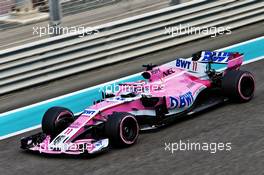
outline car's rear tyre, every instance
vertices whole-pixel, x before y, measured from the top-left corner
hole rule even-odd
[[[255,87],[255,81],[253,76],[250,72],[238,70],[228,70],[223,77],[222,82],[222,88],[224,95],[233,100],[239,102],[246,102],[252,99],[254,95]]]
[[[139,126],[137,121],[135,117],[132,115],[128,113],[124,113],[116,112],[114,113],[108,117],[108,119],[105,124],[105,132],[107,137],[109,138],[112,145],[124,147],[127,146],[129,146],[135,143],[138,137],[139,133]]]
[[[74,120],[74,115],[69,109],[61,107],[53,107],[49,109],[48,109],[44,115],[42,121],[42,127],[43,133],[44,133],[51,136],[52,138],[56,137],[56,136],[70,125]]]

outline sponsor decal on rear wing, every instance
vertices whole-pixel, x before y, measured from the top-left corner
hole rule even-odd
[[[205,63],[227,64],[228,69],[229,68],[233,68],[240,67],[243,61],[243,54],[234,52],[235,53],[230,52],[226,52],[212,51],[202,51],[199,59],[198,62]]]
[[[198,60],[199,62],[208,63],[218,63],[227,64],[230,56],[231,56],[232,53],[228,52],[224,52],[210,51],[202,51],[201,54],[201,56],[199,60]]]

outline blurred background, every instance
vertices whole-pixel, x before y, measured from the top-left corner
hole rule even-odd
[[[137,15],[156,10],[166,7],[179,4],[180,3],[189,1],[191,0],[49,0],[0,0],[0,50],[20,45],[45,38],[50,36],[41,37],[33,36],[33,26],[46,26],[50,23],[55,24],[59,24],[65,26],[80,26],[92,27],[101,24]]]

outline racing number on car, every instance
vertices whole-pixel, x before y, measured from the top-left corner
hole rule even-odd
[[[192,64],[193,65],[192,68],[193,71],[197,71],[197,62],[195,61],[193,61]]]
[[[64,134],[68,135],[74,130],[72,128],[68,128],[64,133]]]

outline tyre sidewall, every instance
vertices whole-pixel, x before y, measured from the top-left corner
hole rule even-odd
[[[109,137],[111,143],[116,146],[129,146],[135,143],[138,137],[139,133],[139,126],[134,116],[128,113],[114,113],[108,117],[108,119],[105,124],[105,132],[107,137]],[[123,123],[129,119],[134,121],[136,125],[136,133],[134,139],[131,141],[126,140],[122,132],[123,132]]]
[[[252,99],[254,95],[255,87],[255,81],[253,76],[250,72],[238,70],[230,70],[226,72],[222,80],[222,88],[223,94],[232,100],[239,102],[246,102]],[[253,80],[253,91],[250,96],[247,97],[243,95],[241,88],[242,89],[243,88],[241,84],[241,83],[244,77],[245,78],[248,77]]]
[[[44,115],[42,121],[42,129],[45,134],[53,136],[57,135],[59,131],[58,128],[56,128],[59,121],[60,117],[72,117],[72,121],[74,116],[74,115],[69,109],[61,107],[53,107],[49,109],[48,109]]]

